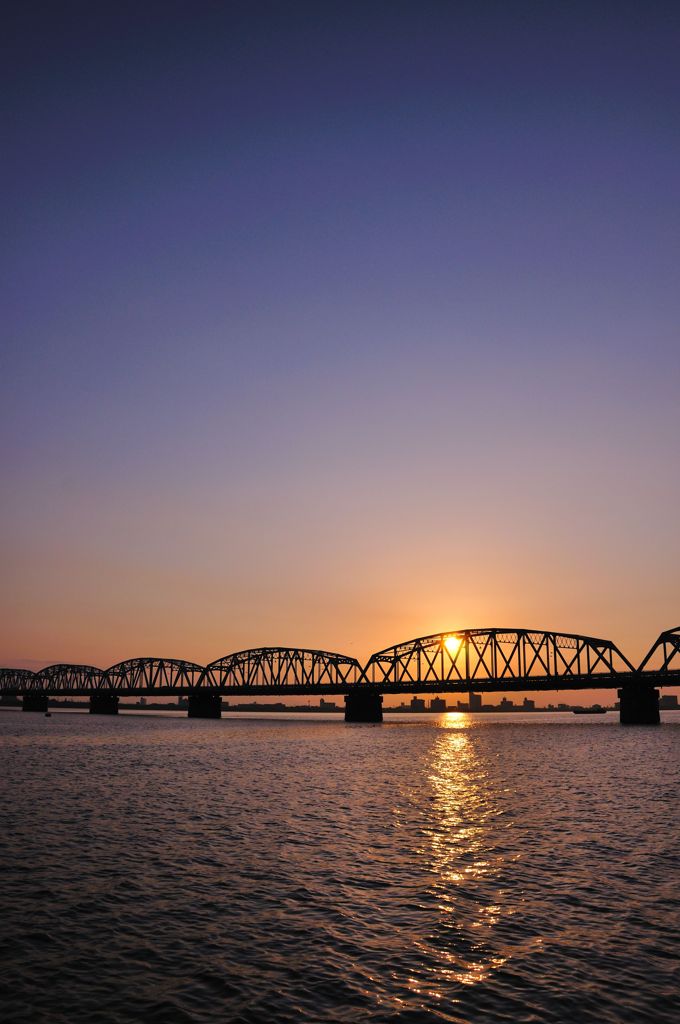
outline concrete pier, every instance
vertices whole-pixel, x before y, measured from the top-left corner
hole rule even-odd
[[[345,697],[345,721],[355,723],[379,723],[383,721],[382,703],[383,699],[382,694],[372,687],[357,685],[356,689],[349,692]]]
[[[117,694],[110,690],[100,690],[92,693],[89,700],[89,713],[103,715],[118,715],[118,710],[119,699]]]
[[[620,703],[620,724],[625,725],[656,725],[660,724],[659,699],[659,691],[652,687],[640,683],[621,688],[618,692]]]
[[[199,688],[194,689],[189,695],[188,700],[188,717],[197,718],[217,719],[221,718],[221,693],[217,690],[210,688]]]
[[[25,712],[40,712],[44,713],[48,711],[48,695],[40,692],[28,692],[23,694],[22,703],[22,710]]]

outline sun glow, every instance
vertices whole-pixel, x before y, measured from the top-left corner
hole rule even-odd
[[[457,653],[462,643],[462,638],[454,635],[444,637],[443,645],[449,654],[453,656]]]

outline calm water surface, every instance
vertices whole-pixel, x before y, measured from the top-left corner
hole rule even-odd
[[[676,1022],[680,1017],[678,962],[680,923],[678,812],[680,716],[668,714],[662,728],[619,728],[614,716],[583,722],[568,716],[445,716],[414,721],[400,715],[381,726],[347,726],[339,720],[231,718],[216,722],[153,716],[34,715],[2,712],[0,718],[1,1017],[5,1022],[380,1022]]]

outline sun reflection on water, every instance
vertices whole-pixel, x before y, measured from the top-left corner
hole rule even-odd
[[[504,894],[502,875],[509,858],[491,839],[491,825],[500,814],[494,782],[476,748],[468,716],[452,713],[444,719],[432,752],[428,779],[431,789],[426,835],[427,843],[421,852],[428,857],[432,880],[427,896],[437,908],[430,935],[418,943],[430,975],[428,988],[454,983],[474,985],[484,981],[507,962],[512,952],[507,940],[507,922],[517,909]],[[423,987],[423,977],[414,981],[413,991]]]
[[[455,712],[449,711],[442,715],[439,725],[443,728],[469,728],[472,724],[472,720],[468,714],[463,712]]]

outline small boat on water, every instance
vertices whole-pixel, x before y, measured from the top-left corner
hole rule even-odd
[[[599,706],[595,706],[588,708],[573,708],[572,710],[574,714],[606,714],[606,709]]]
[[[44,713],[45,718],[46,717],[51,717],[51,712],[48,711]]]

